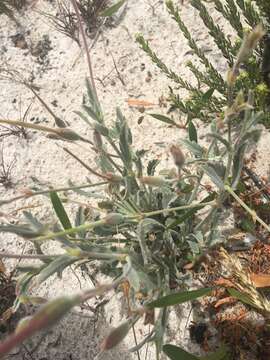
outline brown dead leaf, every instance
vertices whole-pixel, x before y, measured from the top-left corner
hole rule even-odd
[[[139,107],[150,107],[158,105],[156,104],[145,100],[133,99],[129,98],[131,99],[127,99],[126,102],[127,102],[129,106],[134,107],[132,106]]]
[[[270,287],[270,274],[264,274],[260,273],[256,274],[251,272],[250,277],[256,288],[259,288]]]

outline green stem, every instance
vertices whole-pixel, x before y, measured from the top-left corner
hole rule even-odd
[[[98,99],[97,91],[96,89],[93,71],[90,55],[90,53],[88,50],[87,41],[85,32],[81,16],[76,0],[71,0],[73,7],[75,11],[79,26],[80,31],[82,36],[83,42],[84,45],[87,58],[87,62],[89,70],[90,79],[91,83],[96,99]]]
[[[88,184],[75,186],[71,187],[53,188],[50,189],[33,192],[28,195],[28,194],[15,197],[5,200],[1,200],[0,202],[0,206],[2,205],[11,203],[11,202],[26,198],[35,197],[33,196],[43,195],[52,192],[56,192],[73,190],[87,188],[98,186],[100,186],[108,184],[107,180],[106,182],[104,181],[105,182],[101,182],[93,184]]]
[[[77,233],[83,230],[89,230],[99,226],[105,225],[105,223],[103,219],[90,223],[86,223],[79,226],[75,227],[65,230],[53,233],[53,232],[31,239],[34,242],[42,242],[46,240],[52,239],[56,237],[61,237],[63,236]]]
[[[1,119],[0,122],[2,124],[7,124],[13,126],[20,126],[26,128],[34,129],[35,130],[42,131],[55,134],[59,136],[59,133],[57,129],[52,128],[40,125],[35,124],[31,124],[27,122],[22,121],[8,120]]]
[[[162,214],[165,212],[172,212],[176,211],[189,209],[194,208],[202,208],[206,206],[216,205],[216,201],[215,200],[211,200],[213,201],[202,203],[195,203],[187,205],[171,208],[167,208],[150,212],[141,213],[139,216],[143,217],[150,217],[156,215]],[[138,217],[137,215],[134,217]]]
[[[268,225],[259,217],[258,216],[254,210],[250,209],[242,199],[234,192],[230,186],[226,185],[224,187],[227,192],[246,210],[252,217],[253,220],[259,222],[270,234],[270,226]]]
[[[75,227],[65,230],[40,236],[36,238],[31,239],[31,241],[36,242],[41,242],[58,237],[64,236],[77,233],[83,230],[89,230],[97,227],[106,225],[106,220],[102,219],[91,223],[86,223],[79,226]],[[194,208],[200,208],[216,204],[215,200],[203,203],[198,203],[182,206],[171,208],[167,208],[165,209],[142,213],[131,216],[126,216],[125,219],[128,220],[136,219],[138,221],[145,217],[149,217],[167,212],[171,212],[180,210],[184,210]]]
[[[23,259],[42,260],[52,260],[62,256],[62,254],[50,255],[29,254],[23,254],[17,255],[19,254],[13,254],[4,252],[0,252],[0,258],[19,259]]]
[[[226,183],[227,182],[230,175],[231,168],[233,159],[233,150],[231,149],[228,152],[228,157],[226,169],[224,179],[224,183]],[[228,142],[231,148],[232,139],[231,129],[230,118],[228,121]]]
[[[75,159],[84,167],[91,173],[96,176],[104,179],[108,179],[107,178],[106,176],[99,173],[94,170],[87,165],[87,164],[74,154],[68,149],[64,147],[63,150],[66,152]]]

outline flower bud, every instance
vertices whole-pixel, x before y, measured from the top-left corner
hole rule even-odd
[[[183,153],[179,146],[173,145],[170,147],[170,151],[172,156],[174,160],[175,165],[180,169],[181,169],[184,164],[185,160],[184,154]]]
[[[107,172],[105,175],[109,182],[115,183],[119,183],[121,182],[123,178],[121,176],[113,174],[112,172]]]
[[[32,318],[32,316],[29,316],[25,317],[19,320],[19,321],[16,327],[15,332],[16,333],[17,333],[23,330],[29,323]]]
[[[111,331],[109,335],[104,339],[101,345],[101,351],[106,351],[111,349],[116,346],[125,338],[129,331],[132,325],[132,322],[129,320],[126,321],[119,326]]]
[[[233,86],[236,79],[239,74],[239,70],[241,63],[242,63],[248,59],[252,52],[255,48],[260,39],[265,35],[265,32],[262,25],[258,24],[252,31],[248,33],[245,37],[238,53],[237,56],[235,63],[232,70],[228,73],[227,80],[229,86]]]
[[[94,128],[93,137],[94,142],[95,146],[99,149],[102,148],[103,142],[102,143],[102,138],[99,132],[95,129]]]
[[[79,140],[82,138],[77,133],[72,130],[68,128],[58,128],[57,131],[58,135],[66,140],[75,141]]]
[[[146,185],[153,186],[157,186],[157,187],[161,186],[166,185],[167,182],[166,181],[164,178],[155,176],[147,176],[143,177],[140,177],[139,180],[141,183]]]
[[[105,224],[108,225],[118,225],[124,222],[125,218],[124,216],[118,213],[110,213],[103,219]]]
[[[70,256],[75,257],[79,257],[81,256],[83,252],[80,248],[76,247],[68,247],[67,246],[66,251]]]

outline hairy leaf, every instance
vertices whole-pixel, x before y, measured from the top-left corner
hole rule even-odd
[[[204,288],[197,290],[185,291],[178,293],[171,294],[164,297],[162,297],[148,304],[147,307],[152,308],[158,307],[159,308],[175,305],[183,303],[189,301],[194,300],[200,297],[210,295],[213,289],[211,288]]]
[[[163,115],[157,114],[151,114],[153,113],[149,114],[149,115],[158,120],[167,124],[171,125],[175,125],[175,121],[168,117]]]
[[[72,226],[68,216],[65,210],[61,201],[56,192],[51,192],[50,195],[51,200],[56,214],[64,229],[66,230],[72,228]]]

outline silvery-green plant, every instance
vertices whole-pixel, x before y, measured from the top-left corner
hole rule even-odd
[[[29,295],[29,291],[40,285],[50,277],[60,273],[73,264],[98,262],[97,269],[115,280],[111,283],[92,290],[87,290],[73,297],[66,297],[48,302],[30,319],[0,345],[0,357],[9,352],[14,346],[41,329],[52,325],[73,307],[92,297],[117,288],[123,281],[128,282],[131,312],[128,319],[109,335],[102,345],[102,351],[109,350],[120,342],[142,316],[154,325],[150,335],[130,350],[138,352],[146,342],[155,342],[158,360],[162,350],[170,306],[211,294],[211,287],[190,291],[185,283],[185,264],[194,263],[213,246],[227,241],[222,236],[219,225],[225,202],[233,196],[246,210],[252,212],[238,197],[236,192],[243,165],[244,156],[248,149],[259,137],[259,130],[255,127],[263,114],[254,111],[254,92],[249,92],[247,100],[242,91],[234,95],[240,65],[251,52],[264,33],[260,26],[246,36],[228,76],[229,99],[223,120],[212,122],[208,136],[210,142],[207,147],[201,143],[194,124],[190,120],[187,139],[183,140],[181,146],[175,145],[170,148],[175,165],[175,171],[167,170],[157,174],[158,159],[144,160],[146,152],[135,148],[131,130],[121,110],[116,108],[116,119],[112,126],[108,126],[94,87],[86,81],[87,93],[83,100],[82,112],[76,112],[94,134],[92,139],[83,137],[58,119],[56,129],[23,122],[24,127],[51,133],[53,137],[64,141],[83,142],[95,152],[99,170],[93,169],[77,155],[64,147],[65,151],[92,174],[101,179],[99,183],[71,184],[64,188],[45,189],[36,185],[24,195],[0,201],[1,207],[15,200],[37,196],[49,196],[57,219],[55,223],[41,221],[29,212],[24,212],[25,221],[20,224],[4,224],[0,226],[0,231],[14,233],[32,243],[36,249],[36,254],[24,255],[1,253],[1,257],[21,257],[40,260],[40,265],[29,268],[17,279],[17,298],[14,304],[14,310],[22,303],[35,303],[43,300]],[[64,207],[69,195],[63,200],[61,193],[73,192],[92,198],[97,198],[97,191],[101,198],[97,203],[100,210],[91,215],[80,206],[75,215],[69,214]],[[46,255],[42,245],[49,241],[58,241],[64,251],[60,254]],[[174,360],[175,352],[182,356],[185,352],[165,344],[164,351]],[[216,188],[207,190],[204,186],[205,175],[211,179]],[[254,220],[260,222],[268,232],[270,228],[256,214],[252,213]],[[20,122],[0,119],[0,123],[19,126]],[[184,156],[182,150],[185,146],[190,156]],[[219,353],[220,357],[227,352],[221,349]],[[138,302],[138,294],[144,301]]]

